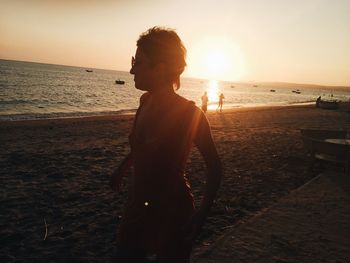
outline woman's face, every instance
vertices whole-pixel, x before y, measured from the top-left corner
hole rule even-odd
[[[147,91],[151,91],[154,84],[154,80],[155,82],[157,78],[157,72],[154,66],[151,65],[150,61],[144,53],[138,47],[136,51],[135,57],[133,57],[130,72],[134,76],[135,88],[140,90]]]

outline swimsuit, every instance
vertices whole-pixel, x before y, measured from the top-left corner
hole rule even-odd
[[[148,138],[142,137],[142,129],[137,126],[140,113],[150,96],[147,92],[141,97],[140,106],[136,114],[133,128],[129,138],[134,168],[134,179],[130,189],[130,199],[128,203],[120,226],[118,239],[121,247],[131,250],[138,249],[155,254],[159,257],[168,258],[181,258],[188,257],[191,249],[189,244],[185,244],[183,228],[194,212],[194,204],[189,184],[185,176],[185,168],[197,129],[198,120],[203,114],[193,103],[174,93],[163,98],[167,102],[161,110],[159,116],[151,122],[154,132]]]

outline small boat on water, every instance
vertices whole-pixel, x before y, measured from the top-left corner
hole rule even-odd
[[[86,72],[90,73],[94,71],[90,69],[86,69]]]
[[[125,81],[119,79],[114,82],[119,85],[124,85],[125,83]]]
[[[301,92],[298,88],[297,90],[293,90],[292,92],[298,94],[302,93]]]
[[[271,88],[270,92],[276,92],[276,90],[272,89]]]
[[[334,109],[338,109],[339,105],[337,101],[329,101],[321,100],[321,99],[316,101],[316,107],[320,108],[333,110]]]

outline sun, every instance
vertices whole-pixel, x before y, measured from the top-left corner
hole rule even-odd
[[[207,73],[216,75],[223,71],[226,71],[229,65],[229,62],[227,58],[224,50],[220,49],[214,50],[214,49],[210,51],[209,51],[205,57],[204,56],[205,61],[204,65],[206,66]]]
[[[211,36],[199,41],[189,50],[188,57],[188,75],[195,77],[213,80],[227,80],[231,81],[236,80],[240,80],[246,73],[246,68],[244,55],[237,43],[232,39],[226,36]]]

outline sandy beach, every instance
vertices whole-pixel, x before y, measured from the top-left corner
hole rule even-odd
[[[268,262],[283,263],[336,262],[348,262],[350,257],[350,229],[349,225],[350,219],[350,178],[348,174],[327,169],[302,186],[293,191],[265,210],[252,217],[246,222],[236,224],[231,229],[227,231],[202,253],[192,258],[192,263],[213,263],[250,262],[263,263]]]
[[[120,220],[127,195],[128,178],[125,178],[121,193],[117,195],[110,190],[108,184],[110,175],[122,159],[129,151],[128,137],[134,115],[119,115],[85,118],[6,122],[0,122],[0,170],[2,185],[0,192],[0,262],[23,261],[43,262],[88,261],[103,261],[112,262],[114,257],[116,228]],[[238,223],[242,224],[258,213],[271,206],[293,190],[301,186],[316,176],[319,172],[309,169],[299,132],[299,128],[315,128],[350,129],[350,113],[318,109],[313,106],[298,106],[243,108],[226,111],[222,114],[211,112],[207,113],[215,142],[224,167],[224,176],[217,199],[204,228],[195,245],[193,255],[199,254],[233,226]],[[201,200],[205,178],[205,165],[197,150],[194,148],[187,168],[187,172],[197,206]]]

